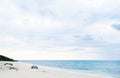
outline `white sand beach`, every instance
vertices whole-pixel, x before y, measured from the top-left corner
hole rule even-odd
[[[38,66],[31,64],[24,63],[18,62],[10,62],[0,61],[0,78],[112,78],[110,77],[104,76],[93,74],[83,73],[70,71],[66,71],[61,69],[51,68],[50,67]],[[39,68],[35,68],[35,66],[38,67]],[[30,67],[34,66],[33,68]]]

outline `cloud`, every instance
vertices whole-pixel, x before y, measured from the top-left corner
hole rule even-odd
[[[19,1],[13,0],[3,0],[5,1],[0,1],[0,48],[3,54],[9,55],[18,59],[24,59],[29,58],[36,59],[112,59],[112,54],[115,54],[117,60],[118,59],[120,58],[116,55],[119,54],[119,53],[120,48],[116,46],[120,46],[120,39],[119,34],[120,36],[119,28],[120,30],[119,23],[120,19],[119,10],[120,12],[119,5],[120,1],[119,0],[113,1],[115,0],[99,0],[101,1],[93,0],[89,1],[89,0],[50,0],[52,1],[46,0],[39,0],[41,1],[35,0],[23,0]],[[66,56],[69,56],[69,58],[66,58]],[[111,54],[110,56],[107,54]],[[27,56],[29,57],[24,57]],[[44,56],[46,57],[41,57]]]
[[[120,25],[118,24],[113,24],[112,27],[119,31],[120,29]]]
[[[56,28],[56,26],[60,26],[62,24],[60,22],[46,17],[37,16],[33,15],[30,15],[26,14],[28,15],[23,15],[18,17],[13,20],[12,20],[10,25],[13,27],[23,30],[32,30],[45,31]]]
[[[114,42],[112,43],[117,43],[120,41],[118,40],[120,37],[117,36],[120,35],[119,31],[115,30],[112,26],[113,23],[117,23],[120,21],[118,20],[102,20],[102,21],[94,23],[95,24],[91,24],[91,26],[87,27],[86,28],[83,32],[84,34],[88,34],[89,33],[91,35],[95,36],[97,40],[102,41],[108,42],[110,43]]]

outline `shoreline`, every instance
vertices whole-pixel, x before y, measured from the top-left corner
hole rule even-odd
[[[0,78],[10,78],[8,77],[15,78],[114,78],[112,77],[105,76],[103,75],[93,74],[91,73],[77,72],[70,70],[72,71],[60,69],[59,68],[55,68],[44,66],[40,66],[32,64],[25,63],[21,62],[8,62],[6,63],[11,63],[15,66],[14,67],[18,69],[18,71],[13,70],[9,70],[6,68],[3,65],[3,64],[7,62],[1,62],[3,63],[0,63],[2,68],[2,65],[3,66],[3,68],[4,69],[2,72],[0,68]],[[33,65],[38,67],[38,69],[31,69],[31,65],[32,67]]]

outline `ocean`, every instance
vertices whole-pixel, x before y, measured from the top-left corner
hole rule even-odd
[[[80,72],[90,73],[103,75],[110,76],[111,76],[115,78],[120,78],[120,60],[103,60],[105,61],[101,60],[21,60],[21,62],[23,62],[35,64],[45,66],[57,68],[68,70],[70,70]]]

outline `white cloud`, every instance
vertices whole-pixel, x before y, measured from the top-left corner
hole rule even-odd
[[[13,43],[13,42],[20,43],[22,42],[14,37],[10,36],[3,36],[1,37],[0,38],[0,42]]]
[[[86,28],[83,32],[83,34],[87,34],[90,33],[88,34],[93,35],[97,37],[98,36],[100,36],[101,37],[103,41],[111,43],[120,43],[119,41],[120,37],[117,35],[120,35],[120,32],[116,30],[111,26],[114,24],[119,23],[119,20],[103,20],[99,22],[97,22],[95,23]]]
[[[23,30],[35,30],[44,31],[46,28],[47,30],[56,28],[56,26],[60,26],[62,24],[60,22],[46,17],[40,16],[31,15],[27,14],[23,15],[25,14],[21,14],[21,15],[17,17],[13,20],[12,19],[10,25],[16,28]]]
[[[62,26],[62,22],[59,21],[48,17],[39,15],[40,14],[35,14],[31,12],[29,13],[30,12],[25,12],[21,9],[20,8],[20,7],[13,2],[12,1],[6,2],[8,1],[1,1],[3,2],[0,2],[4,4],[0,5],[2,9],[1,11],[0,9],[1,13],[0,16],[4,17],[0,19],[2,22],[0,24],[1,26],[5,26],[7,28],[21,30],[23,30],[27,32],[27,31],[32,30],[37,31],[35,30],[40,31],[49,31],[50,29],[54,29],[58,27]]]
[[[27,60],[37,60],[35,59],[44,60],[67,60],[71,59],[76,60],[88,60],[99,59],[97,54],[93,53],[86,53],[82,52],[82,53],[68,52],[63,52],[61,51],[62,52],[57,52],[53,50],[54,51],[45,52],[47,51],[38,52],[32,51],[26,50],[28,51],[23,50],[25,51],[19,50],[20,51],[16,50],[18,52],[13,52],[9,51],[9,53],[5,53],[8,51],[6,50],[3,51],[5,52],[0,52],[3,54],[16,59]]]
[[[110,50],[105,50],[112,46],[108,45],[110,44],[119,45],[120,41],[119,42],[120,39],[119,34],[120,36],[120,31],[118,31],[111,26],[114,24],[119,23],[119,10],[119,5],[120,1],[119,0],[113,1],[115,0],[55,0],[51,1],[47,0],[43,1],[25,0],[18,1],[16,0],[4,0],[0,2],[0,45],[1,43],[0,48],[1,52],[0,53],[17,58],[18,59],[30,59],[28,58],[35,59],[103,59],[107,58],[107,59],[111,58],[112,60],[111,54],[110,57],[105,55],[110,51],[109,55],[110,54],[114,53],[111,51],[116,51],[115,55],[118,60],[117,54],[119,50],[120,49],[116,47],[117,50],[111,48]]]

